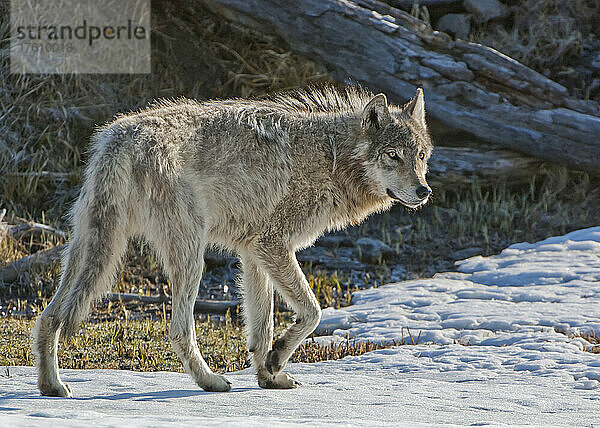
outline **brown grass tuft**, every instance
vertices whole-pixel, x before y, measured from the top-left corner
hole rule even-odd
[[[348,340],[338,343],[332,342],[328,344],[323,344],[315,342],[308,342],[299,346],[291,358],[291,362],[305,362],[310,363],[328,360],[337,360],[349,356],[358,356],[371,351],[390,348],[390,347],[404,345],[404,343],[393,341],[378,342],[355,340]]]

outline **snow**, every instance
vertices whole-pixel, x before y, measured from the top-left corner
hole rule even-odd
[[[541,426],[590,425],[600,423],[600,356],[587,351],[594,346],[577,334],[600,334],[600,226],[533,243],[515,244],[493,257],[474,257],[458,262],[458,272],[437,274],[434,278],[401,282],[355,293],[352,306],[338,310],[327,309],[317,330],[326,335],[317,339],[324,342],[345,340],[347,336],[360,340],[393,341],[410,343],[341,360],[309,364],[292,364],[288,369],[302,384],[297,390],[283,391],[258,389],[251,369],[226,375],[234,387],[231,393],[206,393],[196,387],[187,375],[176,373],[142,373],[106,370],[63,370],[63,377],[72,387],[75,399],[39,397],[35,384],[35,370],[30,367],[15,367],[10,370],[11,377],[0,377],[0,426],[93,425],[101,426],[242,425],[246,426],[331,425],[407,426],[531,424]]]

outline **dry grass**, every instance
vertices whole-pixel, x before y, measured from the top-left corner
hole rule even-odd
[[[395,341],[377,342],[354,340],[348,340],[337,343],[333,341],[328,344],[324,343],[310,342],[300,345],[290,359],[293,362],[299,362],[312,363],[321,361],[342,359],[348,356],[358,356],[368,352],[382,349],[386,349],[395,346],[399,346],[407,344]]]
[[[156,319],[107,321],[96,323],[84,323],[78,333],[59,347],[59,364],[61,368],[82,369],[124,369],[138,371],[183,371],[183,367],[168,342],[167,335],[169,324],[166,318]],[[242,327],[227,317],[222,322],[206,321],[196,321],[196,330],[199,346],[205,360],[212,369],[219,372],[237,371],[250,366]],[[0,319],[0,366],[34,365],[34,358],[31,352],[31,330],[33,326],[33,320]],[[321,345],[314,343],[302,344],[290,359],[294,362],[315,362],[336,359],[400,345],[395,342],[376,343],[365,341],[350,341]],[[280,323],[276,330],[280,332],[285,327]]]
[[[600,191],[598,187],[598,179],[591,179],[587,173],[579,172],[571,172],[565,168],[552,166],[533,176],[525,186],[511,187],[509,183],[498,183],[493,187],[483,187],[474,182],[469,188],[456,191],[441,188],[431,206],[431,215],[424,220],[417,219],[415,231],[421,230],[425,237],[434,237],[431,233],[432,224],[440,229],[444,228],[448,239],[457,241],[460,245],[483,244],[489,250],[498,250],[508,242],[533,241],[552,235],[561,235],[572,229],[594,225],[597,220],[596,214],[600,206]]]
[[[317,271],[314,273],[310,272],[306,275],[308,283],[319,301],[322,308],[332,307],[337,308],[349,305],[351,300],[351,291],[349,283],[342,285],[342,282],[337,273],[329,274],[321,271]]]
[[[493,22],[475,26],[472,36],[472,40],[492,47],[512,57],[534,69],[574,89],[577,94],[583,98],[590,97],[586,87],[591,83],[591,78],[581,78],[575,70],[578,60],[584,52],[585,44],[592,43],[600,34],[600,0],[530,0],[518,2],[511,25]]]
[[[165,320],[147,320],[110,321],[97,323],[84,323],[78,333],[60,346],[58,355],[60,367],[78,369],[104,368],[143,371],[183,371],[183,367],[170,346],[167,337],[169,323]],[[245,341],[241,328],[228,323],[219,328],[211,321],[196,322],[199,345],[208,364],[214,369],[220,371],[237,371],[247,366],[246,361]],[[33,326],[33,320],[4,319],[0,321],[0,365],[34,365],[34,360],[31,350],[31,330]]]

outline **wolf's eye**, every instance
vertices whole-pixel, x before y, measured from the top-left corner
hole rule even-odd
[[[387,151],[386,153],[390,158],[394,160],[398,160],[400,159],[398,153],[394,150],[389,150],[391,151]]]
[[[422,160],[425,158],[425,154],[424,152],[420,152],[418,155],[419,159]]]

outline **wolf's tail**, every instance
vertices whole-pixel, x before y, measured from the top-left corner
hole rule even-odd
[[[72,238],[63,256],[63,264],[59,289],[47,309],[54,322],[67,335],[73,334],[84,317],[88,314],[91,304],[110,290],[114,281],[130,235],[129,219],[130,205],[130,192],[132,184],[131,159],[126,153],[127,145],[122,134],[117,137],[110,127],[93,136],[93,151],[86,173],[81,195],[71,211]]]

